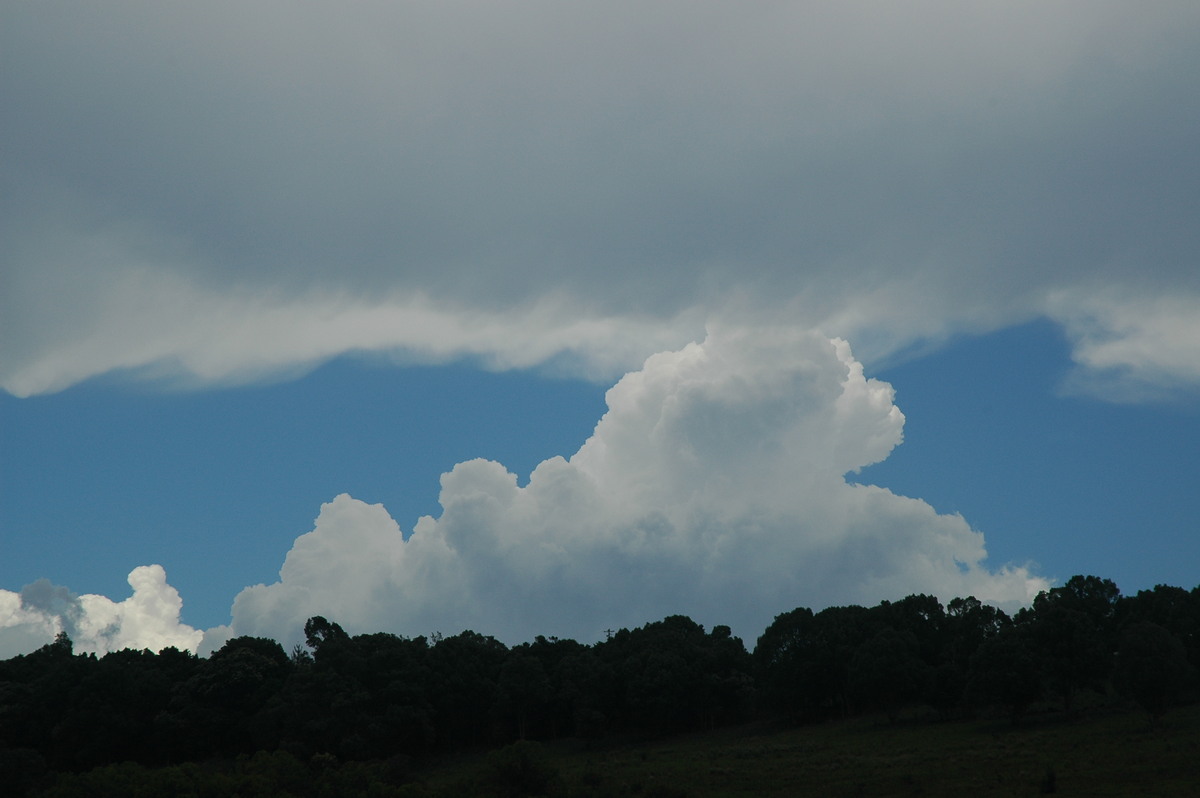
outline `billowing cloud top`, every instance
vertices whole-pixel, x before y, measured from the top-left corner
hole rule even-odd
[[[705,341],[653,356],[608,391],[608,411],[578,453],[541,462],[524,486],[502,464],[482,459],[461,463],[442,477],[440,518],[423,517],[407,540],[385,508],[342,495],[323,506],[314,530],[296,539],[275,584],[246,588],[234,602],[232,628],[211,629],[204,648],[212,649],[232,633],[298,639],[305,618],[321,613],[354,630],[386,630],[412,635],[472,628],[516,643],[542,633],[596,640],[604,628],[636,625],[677,611],[755,637],[776,613],[804,604],[869,603],[922,591],[949,597],[970,594],[1003,605],[1023,604],[1048,584],[1022,568],[986,569],[983,537],[958,516],[939,515],[927,504],[875,487],[847,483],[844,474],[884,458],[901,439],[903,420],[887,384],[867,379],[845,342],[777,328],[712,332]]]
[[[1075,344],[1079,388],[1131,399],[1200,384],[1199,106],[1192,77],[1200,72],[1200,5],[1195,3],[1059,2],[769,3],[358,3],[353,8],[214,2],[166,5],[117,0],[102,4],[15,4],[0,27],[0,150],[0,387],[18,396],[51,391],[111,370],[207,384],[287,374],[342,352],[375,351],[427,362],[473,355],[496,367],[545,364],[610,378],[698,337],[706,323],[786,322],[850,340],[867,363],[909,344],[1047,315],[1064,325]]]
[[[27,652],[48,642],[63,631],[73,640],[77,652],[105,653],[127,648],[157,651],[169,647],[195,652],[202,640],[204,633],[180,622],[182,601],[177,591],[167,583],[164,569],[158,565],[136,567],[127,577],[134,594],[119,603],[105,597],[92,594],[77,596],[64,587],[55,585],[44,579],[28,585],[18,593],[0,589],[0,659]]]

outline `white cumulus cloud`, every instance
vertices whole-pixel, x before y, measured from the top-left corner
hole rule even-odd
[[[167,583],[164,569],[159,564],[136,567],[127,577],[134,593],[123,601],[115,602],[104,596],[89,594],[77,596],[66,588],[42,579],[27,586],[19,592],[0,590],[0,659],[26,652],[52,641],[59,632],[66,632],[73,642],[77,653],[93,652],[100,654],[127,648],[157,651],[167,647],[196,651],[205,633],[180,622],[182,600],[175,588]]]
[[[387,630],[411,634],[472,628],[514,642],[544,633],[594,639],[607,627],[639,624],[678,611],[753,638],[779,612],[801,605],[872,603],[914,592],[932,592],[944,598],[969,594],[1007,606],[1026,602],[1048,583],[1023,568],[988,569],[983,537],[958,516],[940,515],[927,503],[845,480],[845,474],[882,459],[901,441],[904,419],[887,384],[867,378],[845,342],[787,328],[712,331],[704,341],[652,356],[607,392],[608,410],[576,454],[542,461],[524,485],[499,462],[465,461],[441,477],[441,516],[422,517],[407,540],[387,509],[342,494],[323,507],[312,531],[297,538],[274,584],[248,587],[234,600],[232,627],[212,630],[208,648],[231,634],[255,634],[295,641],[306,618],[321,613],[354,630]]]

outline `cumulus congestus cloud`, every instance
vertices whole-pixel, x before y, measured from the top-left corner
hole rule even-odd
[[[168,647],[196,651],[204,633],[180,622],[182,600],[175,588],[167,583],[164,569],[158,565],[136,567],[127,577],[133,594],[119,603],[95,594],[76,595],[66,588],[42,579],[28,585],[19,592],[0,590],[0,658],[27,652],[50,641],[57,633],[64,632],[73,640],[77,652],[105,653],[126,648],[158,650]]]
[[[409,635],[471,628],[515,642],[546,633],[594,640],[604,628],[638,624],[678,611],[755,637],[776,614],[796,606],[876,601],[929,591],[946,598],[969,594],[1007,605],[1026,602],[1047,583],[1024,568],[988,569],[983,537],[958,516],[940,515],[925,502],[845,480],[845,474],[882,459],[901,441],[904,419],[887,384],[866,377],[844,341],[778,328],[751,332],[714,330],[703,342],[654,355],[607,392],[608,410],[576,454],[544,460],[523,484],[499,462],[465,461],[441,477],[441,516],[422,517],[407,540],[383,505],[369,505],[344,494],[323,506],[313,530],[297,538],[274,584],[248,587],[234,601],[232,627],[210,631],[209,648],[230,634],[259,634],[294,640],[308,615],[324,614],[355,630],[385,629]]]

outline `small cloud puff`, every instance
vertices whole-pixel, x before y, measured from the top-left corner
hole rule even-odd
[[[407,540],[383,505],[369,505],[343,494],[324,506],[312,531],[296,539],[275,584],[248,587],[234,601],[232,627],[211,630],[214,640],[238,633],[296,640],[306,617],[320,613],[356,630],[389,630],[407,634],[474,629],[514,642],[545,633],[593,640],[607,627],[637,624],[672,613],[687,613],[707,623],[726,623],[752,638],[778,613],[799,605],[870,603],[915,592],[968,595],[1009,606],[1026,602],[1048,584],[1022,568],[988,571],[983,537],[958,516],[940,515],[926,503],[871,486],[846,483],[845,474],[884,459],[901,440],[904,420],[888,384],[867,378],[845,342],[783,328],[711,331],[705,341],[647,358],[643,368],[624,377],[607,394],[608,410],[578,453],[541,462],[524,486],[499,462],[465,461],[441,477],[441,517],[422,517]]]
[[[59,632],[66,632],[73,641],[77,652],[92,652],[100,654],[127,648],[158,651],[169,646],[196,652],[204,633],[179,622],[183,602],[175,588],[167,584],[165,571],[160,564],[136,567],[127,577],[134,593],[122,602],[115,602],[103,596],[89,594],[77,596],[66,588],[42,579],[27,586],[19,593],[0,589],[0,659],[27,652],[52,641]]]

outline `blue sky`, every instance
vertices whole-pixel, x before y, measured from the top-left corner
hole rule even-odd
[[[293,538],[309,530],[320,505],[344,491],[371,503],[385,503],[408,533],[419,515],[438,513],[438,477],[457,463],[477,457],[500,459],[525,477],[541,459],[578,448],[603,412],[604,386],[576,380],[557,380],[516,373],[492,373],[460,365],[393,370],[342,358],[294,382],[209,391],[169,392],[102,379],[55,394],[25,399],[1,396],[3,427],[3,584],[20,586],[45,576],[81,592],[120,596],[128,592],[126,573],[144,562],[162,563],[185,598],[184,620],[206,627],[227,622],[232,598],[244,585],[273,580]]]
[[[1199,582],[1200,544],[1195,521],[1200,515],[1200,500],[1195,491],[1196,453],[1200,448],[1200,411],[1194,404],[1144,405],[1113,404],[1088,396],[1060,394],[1070,364],[1067,345],[1058,329],[1045,322],[1034,322],[977,339],[957,341],[932,356],[880,371],[879,376],[897,385],[897,403],[907,412],[906,441],[885,461],[864,471],[861,478],[928,501],[943,512],[960,512],[987,535],[989,555],[1000,562],[1034,560],[1041,572],[1062,582],[1078,572],[1112,578],[1129,594],[1161,584],[1193,587]]]
[[[813,4],[362,4],[351,10],[227,4],[25,5],[4,10],[0,55],[0,431],[0,656],[31,649],[66,629],[82,650],[178,645],[205,653],[237,633],[296,640],[305,616],[324,613],[353,630],[415,634],[471,628],[514,642],[542,632],[591,639],[603,629],[683,612],[753,639],[774,614],[802,604],[871,603],[917,591],[976,596],[1012,609],[1075,572],[1112,577],[1124,590],[1199,583],[1194,454],[1200,447],[1199,111],[1191,78],[1200,68],[1200,10],[1187,4],[927,2]]]
[[[6,556],[0,565],[3,584],[21,586],[44,576],[83,592],[122,597],[130,591],[124,577],[134,565],[162,563],[185,598],[183,621],[204,628],[227,622],[232,597],[245,585],[272,581],[293,538],[309,529],[318,506],[340,491],[388,507],[406,533],[420,515],[437,514],[438,475],[459,462],[480,456],[505,463],[524,481],[540,460],[576,450],[604,411],[604,385],[524,373],[492,373],[462,365],[400,369],[341,358],[294,382],[199,392],[169,392],[102,379],[48,396],[25,399],[3,396],[2,522]],[[1077,572],[1112,577],[1128,593],[1162,583],[1194,587],[1200,555],[1194,457],[1200,442],[1200,412],[1190,405],[1119,405],[1057,392],[1070,363],[1066,344],[1053,325],[1037,322],[981,337],[957,340],[938,352],[879,371],[896,387],[908,438],[888,459],[851,478],[926,500],[942,512],[961,513],[985,533],[992,562],[1034,562],[1038,571],[1061,582]]]

